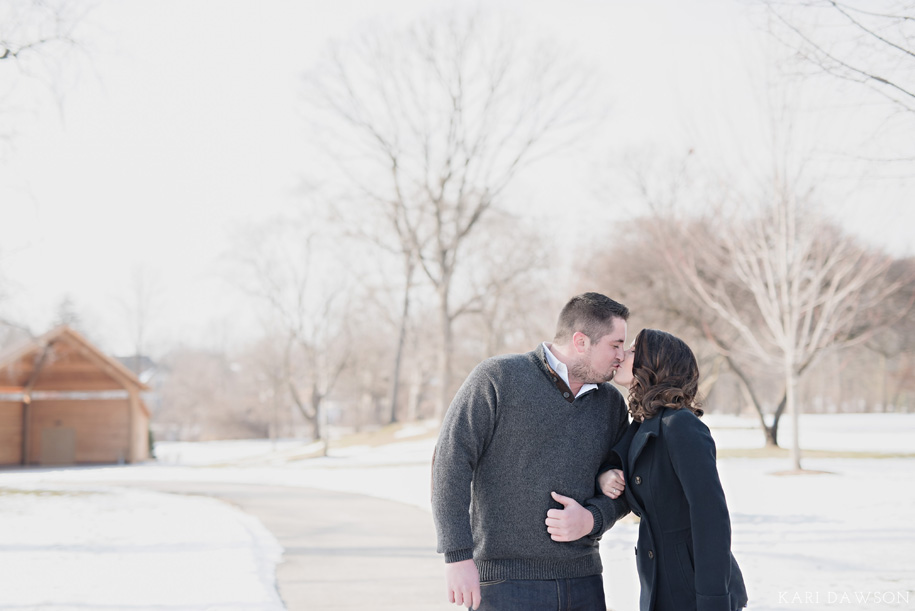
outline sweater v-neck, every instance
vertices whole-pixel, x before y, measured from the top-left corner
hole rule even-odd
[[[555,370],[551,365],[549,356],[551,356],[559,362],[549,349],[545,342],[542,342],[537,351],[539,363],[559,391],[567,402],[572,403],[579,397],[583,397],[599,388],[597,384],[585,384],[576,396],[572,391],[567,382],[560,373]]]

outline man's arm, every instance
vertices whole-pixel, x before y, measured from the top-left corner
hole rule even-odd
[[[598,538],[615,524],[620,519],[630,512],[630,508],[623,494],[614,500],[600,493],[598,495],[584,501],[583,505],[594,517],[594,525],[591,531],[585,534],[591,537]]]
[[[572,498],[561,495],[554,491],[550,493],[554,500],[563,505],[563,509],[551,509],[547,512],[546,525],[552,540],[559,542],[575,541],[591,533],[595,525],[595,518],[591,511],[585,508]]]
[[[473,540],[469,515],[472,479],[479,458],[490,441],[495,417],[496,396],[493,382],[486,373],[485,363],[478,366],[465,381],[454,398],[442,424],[432,469],[432,508],[438,536],[438,552],[445,555],[448,596],[450,601],[475,607],[479,605],[480,595],[478,571],[473,561]]]
[[[475,610],[479,607],[481,600],[481,591],[478,571],[473,560],[470,559],[446,564],[446,579],[449,602],[464,606],[470,607]]]
[[[620,494],[615,497],[611,497],[603,494],[600,489],[599,477],[596,477],[595,495],[581,504],[593,514],[595,522],[593,529],[587,534],[594,538],[599,538],[620,519],[631,511],[624,495]],[[614,407],[617,415],[615,434],[609,455],[605,458],[604,467],[600,470],[604,472],[608,468],[623,468],[622,460],[617,451],[620,446],[628,447],[628,442],[634,431],[630,425],[627,409],[621,395],[618,395],[618,401]]]

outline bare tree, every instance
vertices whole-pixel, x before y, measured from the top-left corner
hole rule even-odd
[[[149,335],[162,304],[161,286],[157,278],[149,269],[138,265],[132,271],[128,290],[123,293],[116,298],[125,314],[128,332],[132,342],[134,352],[132,360],[129,366],[137,375],[141,374],[144,356],[149,356]]]
[[[154,416],[153,429],[157,438],[196,441],[235,438],[265,437],[268,431],[268,421],[253,408],[256,404],[256,398],[250,387],[245,386],[239,363],[226,351],[178,347],[164,355],[161,361],[160,402]]]
[[[887,325],[869,338],[865,344],[868,349],[878,356],[879,400],[882,411],[887,411],[891,406],[896,407],[900,401],[902,389],[912,381],[913,372],[911,366],[908,362],[915,353],[915,322],[911,315],[915,301],[915,259],[907,258],[894,261],[887,274],[888,279],[900,283],[901,289],[875,307],[877,315],[889,321]],[[891,377],[890,364],[894,360],[897,364],[897,374]]]
[[[38,82],[51,89],[59,100],[63,89],[68,81],[67,73],[72,67],[70,63],[75,51],[81,48],[75,32],[86,17],[87,7],[83,2],[63,0],[8,0],[0,3],[0,116],[7,114],[17,108],[28,108],[32,106],[30,101],[22,98],[19,91],[26,81]],[[14,119],[7,125],[0,125],[0,137],[10,139],[18,121]]]
[[[313,424],[316,439],[323,441],[326,453],[328,445],[327,417],[325,400],[335,387],[348,364],[352,343],[347,322],[350,310],[349,294],[331,263],[333,259],[331,246],[319,243],[316,231],[288,219],[278,219],[250,229],[236,253],[237,272],[235,283],[263,306],[266,330],[280,329],[285,339],[283,369],[288,392],[304,419]]]
[[[434,416],[436,398],[433,394],[432,384],[434,380],[437,350],[429,338],[435,336],[435,311],[427,306],[419,310],[411,319],[407,335],[407,349],[405,353],[406,387],[405,413],[404,420],[411,421]]]
[[[545,45],[524,46],[519,35],[480,17],[452,14],[443,19],[429,19],[401,33],[375,29],[356,41],[332,49],[326,62],[311,74],[307,82],[317,118],[330,135],[319,139],[336,161],[354,194],[350,200],[358,217],[399,244],[403,258],[414,263],[435,290],[439,320],[438,395],[436,415],[441,418],[450,398],[455,321],[466,312],[463,303],[473,300],[455,282],[468,240],[485,221],[519,171],[537,157],[556,150],[572,126],[581,125],[581,103],[589,97],[582,72],[566,64]]]
[[[793,422],[791,457],[793,468],[800,471],[800,456],[797,393],[798,379],[815,358],[828,349],[863,341],[874,324],[866,322],[872,307],[899,288],[899,284],[881,281],[892,260],[883,254],[862,247],[856,240],[822,219],[788,180],[775,178],[762,203],[732,200],[742,212],[718,211],[716,217],[705,217],[701,226],[707,228],[707,235],[686,236],[668,242],[666,251],[671,267],[680,270],[680,278],[700,303],[704,304],[730,325],[760,361],[778,369],[784,380],[786,409]],[[735,305],[741,297],[735,291],[748,292],[755,307],[749,319],[746,310]],[[706,270],[720,270],[711,277]],[[718,240],[706,240],[706,236],[717,236]]]
[[[695,299],[679,279],[680,270],[672,268],[658,242],[681,239],[684,233],[691,234],[692,230],[681,225],[685,220],[658,214],[651,214],[625,220],[615,229],[619,237],[610,244],[597,250],[588,263],[579,270],[583,286],[601,286],[628,305],[633,314],[630,324],[633,332],[641,326],[672,330],[692,347],[700,362],[701,378],[701,396],[707,397],[718,381],[722,363],[734,374],[748,404],[756,409],[768,443],[775,445],[775,437],[766,421],[763,401],[756,389],[757,372],[750,359],[744,358],[739,336],[730,325],[724,322],[711,310]],[[701,270],[704,276],[716,275],[721,270]],[[703,239],[716,239],[703,233]],[[744,305],[743,299],[734,303]]]
[[[412,250],[404,244],[390,245],[384,237],[361,231],[357,229],[354,237],[366,240],[382,251],[393,255],[399,261],[402,272],[401,283],[382,271],[377,274],[384,279],[381,286],[367,286],[368,297],[375,305],[378,313],[391,327],[396,329],[396,337],[394,341],[394,354],[387,394],[387,415],[385,419],[387,424],[395,424],[398,419],[402,372],[409,329],[417,283],[416,257]],[[344,228],[350,225],[343,219],[336,219]],[[397,311],[391,313],[390,302],[396,303]],[[383,268],[384,262],[378,261],[379,265]]]
[[[395,352],[390,385],[389,402],[390,415],[389,422],[394,423],[397,419],[397,408],[406,338],[410,315],[410,309],[416,270],[416,262],[414,254],[410,248],[402,250],[404,273],[403,271],[404,285],[402,291],[402,304],[398,324],[397,339],[395,345]]]
[[[852,346],[896,325],[908,310],[901,296],[911,292],[912,281],[883,253],[867,248],[823,217],[827,209],[813,204],[811,195],[796,186],[801,179],[788,180],[778,172],[768,185],[737,186],[736,180],[722,179],[716,171],[698,171],[692,150],[683,161],[652,170],[635,167],[634,182],[643,200],[649,204],[647,215],[628,220],[613,248],[600,254],[592,272],[599,282],[610,283],[639,319],[652,325],[668,324],[691,341],[711,346],[733,375],[747,403],[756,409],[768,445],[777,445],[780,418],[787,408],[793,378],[797,404],[796,383],[824,353]],[[792,378],[787,375],[785,361],[794,362]],[[702,371],[715,368],[712,361]]]
[[[461,283],[470,287],[464,309],[468,314],[463,325],[462,336],[473,343],[467,355],[467,367],[472,367],[486,356],[504,353],[530,350],[536,342],[552,333],[551,323],[554,309],[547,301],[551,292],[550,287],[558,272],[554,263],[550,261],[549,236],[518,216],[497,212],[469,243],[468,261],[474,263],[465,268],[467,279]],[[531,249],[532,243],[540,246]]]
[[[287,390],[288,379],[286,375],[285,358],[286,337],[282,334],[274,335],[268,332],[246,347],[241,354],[240,359],[248,374],[245,381],[253,388],[260,417],[269,423],[267,427],[270,438],[274,441],[283,436],[295,437],[295,428],[293,421],[294,414]]]
[[[28,327],[22,324],[4,317],[0,317],[0,351],[18,342],[28,339],[32,339],[36,336]]]
[[[797,54],[797,58],[825,73],[844,80],[859,83],[873,90],[907,112],[915,112],[915,4],[909,1],[891,0],[813,0],[802,2],[787,2],[783,0],[763,0],[772,22],[771,31]]]
[[[82,326],[82,317],[79,312],[74,299],[71,294],[66,294],[58,304],[56,314],[54,321],[54,325],[65,325],[78,330],[83,331]]]
[[[72,46],[76,44],[72,33],[76,23],[72,11],[67,12],[67,3],[44,0],[11,0],[3,3],[0,24],[0,60],[19,61],[26,59],[30,55],[39,55],[51,47],[60,46]]]

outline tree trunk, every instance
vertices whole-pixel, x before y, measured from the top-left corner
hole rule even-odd
[[[418,418],[419,412],[419,407],[423,398],[423,388],[425,383],[423,370],[418,366],[413,369],[411,376],[411,380],[409,394],[407,402],[407,408],[406,421],[414,421]]]
[[[272,442],[272,447],[273,451],[276,451],[277,445],[277,441],[280,435],[279,412],[279,393],[275,381],[270,388],[270,400],[271,418],[270,435]]]
[[[779,403],[773,416],[773,420],[770,430],[767,435],[770,433],[773,440],[777,440],[780,421],[780,419],[785,412],[787,403],[787,389]],[[808,367],[812,361],[808,360],[798,368],[795,374],[795,382],[800,379],[800,377]],[[777,447],[777,443],[773,444]]]
[[[778,435],[778,431],[781,417],[785,411],[787,400],[786,394],[783,393],[783,395],[773,415],[772,425],[767,430],[767,436],[774,440],[773,446],[778,447],[777,441]]]
[[[314,427],[316,440],[323,441],[323,455],[327,457],[329,448],[328,421],[325,405],[323,401],[323,396],[318,390],[316,386],[312,387],[312,403],[315,412]]]
[[[287,387],[294,404],[306,422],[311,424],[314,432],[314,439],[318,440],[318,415],[315,409],[315,405],[313,402],[310,406],[306,406],[300,395],[293,378],[292,367],[292,359],[291,355],[294,338],[290,336],[285,347],[283,361],[283,375]]]
[[[360,385],[362,390],[359,395],[357,416],[355,427],[356,432],[361,432],[366,425],[370,423],[377,423],[382,422],[379,406],[372,391],[374,378],[374,371],[370,369],[365,369],[360,373],[361,380]]]
[[[906,354],[904,353],[895,357],[900,360],[896,368],[903,373],[895,377],[895,387],[890,402],[893,406],[893,411],[908,413],[912,412],[912,405],[908,394],[905,389],[908,385],[911,375],[911,371]]]
[[[438,399],[436,403],[435,417],[440,423],[450,402],[451,368],[453,353],[453,336],[452,321],[448,304],[448,286],[439,289],[439,309],[441,344],[439,348],[438,371],[440,385]]]
[[[752,388],[748,379],[742,369],[728,356],[726,359],[731,369],[738,378],[738,382],[747,400],[755,409],[759,418],[761,427],[764,432],[766,447],[778,447],[777,438],[777,433],[778,411],[773,421],[773,427],[769,427],[766,422],[762,407]]]
[[[791,418],[793,427],[790,451],[790,457],[793,469],[797,471],[801,471],[801,456],[799,440],[799,407],[797,403],[797,380],[798,374],[790,359],[786,359],[785,371],[786,379],[786,389],[785,393],[787,410]]]
[[[407,255],[405,266],[406,283],[403,296],[403,300],[394,361],[389,399],[389,416],[388,421],[391,425],[397,422],[397,401],[399,392],[400,374],[409,315],[410,297],[415,263],[412,254]]]
[[[881,373],[880,377],[881,385],[881,412],[886,413],[888,412],[889,394],[888,388],[889,384],[888,379],[888,360],[886,354],[880,354],[880,369]]]
[[[304,404],[300,397],[294,382],[290,379],[287,380],[287,385],[294,404],[306,422],[311,424],[313,429],[314,439],[317,440],[319,432],[318,427],[317,413],[314,410],[314,405],[311,406],[311,410]]]
[[[720,375],[721,365],[726,359],[719,355],[715,357],[711,366],[707,372],[703,375],[699,385],[697,394],[704,399],[708,397],[718,380]],[[739,415],[740,407],[738,403],[736,415]],[[492,355],[494,352],[490,352]]]

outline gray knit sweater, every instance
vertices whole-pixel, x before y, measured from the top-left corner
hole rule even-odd
[[[596,487],[596,476],[629,422],[622,395],[608,382],[577,398],[564,398],[565,383],[549,368],[541,346],[529,353],[495,357],[485,360],[473,370],[456,395],[444,419],[434,458],[432,507],[438,534],[438,550],[448,563],[474,558],[482,581],[505,579],[561,579],[601,574],[602,568],[597,545],[601,535],[630,510],[624,500],[604,497]],[[554,542],[544,524],[548,509],[563,507],[551,498],[551,491],[573,498],[590,510],[596,519],[591,534],[573,542]]]

